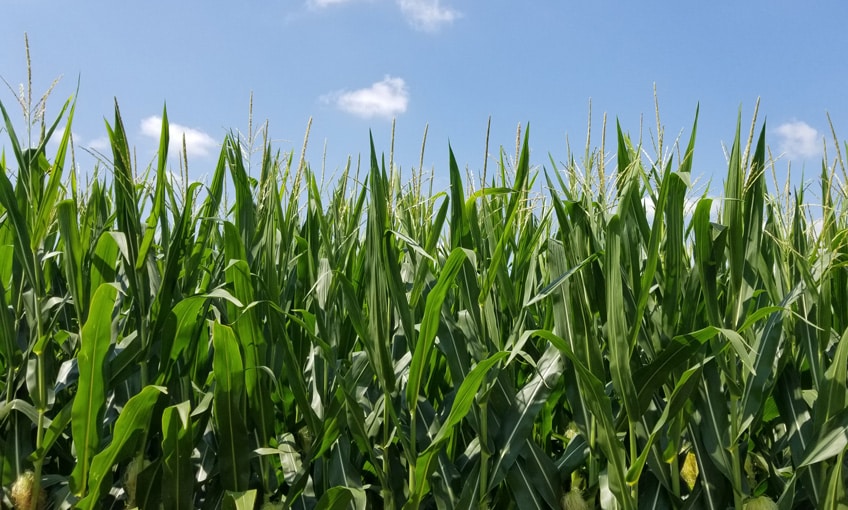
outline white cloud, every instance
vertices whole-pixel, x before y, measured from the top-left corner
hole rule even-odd
[[[782,124],[775,129],[775,132],[779,138],[779,148],[780,152],[790,159],[797,158],[806,158],[815,156],[820,153],[821,143],[818,131],[803,121],[794,121]]]
[[[721,197],[709,195],[704,196],[689,196],[684,199],[683,210],[684,222],[688,224],[691,220],[698,205],[702,199],[711,199],[710,212],[710,221],[717,221],[723,202]],[[646,215],[648,222],[653,222],[656,213],[656,209],[654,201],[650,197],[646,196],[641,199]]]
[[[386,76],[383,80],[375,83],[368,87],[351,91],[341,91],[323,96],[321,100],[327,103],[335,104],[339,109],[357,116],[365,118],[379,117],[390,118],[405,112],[409,101],[409,93],[405,82],[402,78]]]
[[[48,145],[55,147],[58,147],[65,132],[66,128],[61,126],[56,128],[51,137],[48,141]],[[71,139],[75,145],[80,145],[82,138],[77,132],[72,130],[71,133]]]
[[[109,148],[110,148],[110,142],[109,138],[104,136],[105,137],[99,137],[92,140],[87,143],[86,146],[93,150],[102,152]]]
[[[440,0],[397,0],[397,3],[407,20],[415,29],[426,31],[434,31],[439,29],[442,25],[451,23],[461,16],[461,13],[453,9],[441,5]]]
[[[322,8],[334,5],[337,5],[350,2],[352,0],[307,0],[307,5],[311,7],[318,8]]]
[[[211,136],[202,131],[171,122],[169,125],[169,152],[174,153],[182,151],[183,145],[183,136],[185,136],[186,151],[188,156],[208,156],[211,152],[218,144]],[[141,130],[143,135],[151,138],[158,139],[161,131],[162,119],[160,116],[151,116],[141,120]]]
[[[451,23],[463,15],[458,11],[442,5],[441,0],[394,0],[406,20],[414,29],[431,32],[437,31],[442,26]],[[306,0],[305,5],[311,9],[322,9],[340,5],[353,3],[359,0]]]
[[[110,151],[111,145],[109,138],[106,135],[89,140],[80,135],[75,131],[71,131],[71,138],[76,150],[82,149],[84,151],[93,151],[103,153]],[[57,149],[65,132],[65,127],[57,127],[47,144],[53,149]],[[69,152],[66,157],[71,157]]]

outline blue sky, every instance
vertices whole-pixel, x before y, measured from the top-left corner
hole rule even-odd
[[[211,173],[220,142],[229,129],[247,131],[250,93],[254,93],[254,123],[268,120],[275,147],[299,153],[308,119],[313,118],[307,160],[320,169],[325,145],[328,174],[342,168],[348,155],[367,157],[369,130],[373,131],[378,150],[388,152],[392,117],[397,119],[395,160],[406,173],[418,164],[423,131],[429,123],[425,168],[446,175],[450,142],[461,167],[478,174],[483,166],[487,118],[493,118],[489,158],[496,158],[500,145],[513,154],[516,125],[530,123],[532,162],[549,167],[549,153],[557,162],[567,158],[566,138],[578,154],[582,154],[591,99],[594,143],[599,143],[603,113],[608,113],[607,157],[614,155],[614,119],[636,139],[642,121],[646,146],[655,130],[653,89],[656,84],[666,141],[689,134],[697,104],[701,109],[694,168],[718,193],[726,167],[721,143],[731,143],[739,110],[746,133],[757,98],[761,98],[760,123],[766,119],[769,145],[780,158],[776,169],[782,179],[789,159],[795,175],[804,167],[809,178],[819,173],[823,136],[833,154],[826,114],[830,114],[840,138],[848,131],[848,103],[845,99],[848,3],[842,1],[646,2],[567,2],[548,0],[528,2],[441,0],[301,0],[234,3],[215,0],[168,2],[61,2],[2,0],[4,18],[16,21],[0,33],[0,75],[14,88],[26,81],[24,33],[29,35],[34,74],[34,93],[37,97],[61,74],[47,110],[49,118],[80,83],[76,118],[72,129],[77,145],[102,149],[106,132],[102,120],[112,118],[113,98],[117,97],[130,138],[144,167],[153,158],[162,106],[167,102],[173,140],[186,132],[192,178]],[[0,84],[0,99],[16,119],[22,118],[13,93]]]

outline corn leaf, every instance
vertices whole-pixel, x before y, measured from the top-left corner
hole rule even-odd
[[[163,466],[163,475],[161,489],[161,496],[163,504],[166,508],[179,509],[186,509],[193,508],[194,478],[193,465],[191,457],[193,448],[192,433],[192,423],[190,417],[191,408],[189,400],[167,408],[162,413],[162,451],[165,452]]]
[[[86,496],[76,504],[77,508],[88,510],[100,507],[99,501],[105,494],[104,490],[111,486],[112,475],[115,464],[131,457],[135,452],[143,433],[149,425],[154,406],[162,393],[166,392],[165,388],[156,386],[147,386],[127,401],[114,426],[112,442],[93,458],[88,476],[88,491]]]
[[[215,322],[212,326],[212,339],[214,348],[213,367],[215,379],[213,410],[216,425],[219,436],[219,450],[217,459],[222,481],[222,486],[227,490],[239,492],[247,489],[250,474],[249,457],[242,454],[245,444],[249,444],[244,414],[244,369],[238,341],[231,327]]]
[[[90,307],[100,312],[91,316],[81,330],[81,348],[77,358],[79,373],[79,382],[74,400],[72,415],[72,430],[75,448],[78,453],[78,460],[71,477],[72,490],[79,496],[83,495],[91,475],[91,465],[93,457],[99,451],[103,434],[103,417],[105,409],[107,387],[106,356],[112,341],[111,318],[117,296],[117,290],[113,285],[103,284],[95,292]]]

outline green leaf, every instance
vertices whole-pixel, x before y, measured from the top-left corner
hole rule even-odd
[[[465,220],[466,209],[464,206],[465,196],[463,189],[462,178],[450,144],[448,148],[449,154],[450,198],[451,215],[449,224],[450,226],[450,248],[453,250],[459,248],[471,248],[471,244],[469,228],[469,222]]]
[[[439,428],[431,443],[418,457],[414,471],[415,483],[415,490],[410,497],[410,501],[416,504],[421,501],[428,489],[428,480],[435,466],[436,454],[443,443],[450,440],[455,428],[469,412],[481,386],[489,372],[496,364],[509,355],[508,351],[501,351],[480,362],[469,372],[458,388],[453,404],[446,420]]]
[[[468,257],[467,249],[457,248],[452,251],[444,265],[436,285],[427,297],[423,319],[421,323],[420,335],[416,344],[409,371],[409,380],[406,394],[411,416],[415,416],[416,408],[422,382],[425,372],[429,367],[430,354],[437,332],[444,301],[462,266]]]
[[[811,412],[802,395],[803,388],[800,377],[794,366],[790,364],[782,372],[778,378],[775,390],[775,400],[783,423],[786,427],[792,462],[796,467],[801,464],[807,451],[811,447],[813,440],[813,422]],[[821,498],[819,491],[819,485],[812,470],[806,469],[796,471],[796,477],[800,479],[804,488],[809,494],[813,504],[817,505]],[[794,479],[792,486],[794,491]]]
[[[667,330],[675,332],[681,313],[684,299],[683,290],[684,280],[687,275],[687,256],[685,252],[684,225],[684,208],[687,188],[687,184],[681,174],[688,177],[688,171],[681,168],[680,173],[671,173],[667,175],[668,182],[664,183],[669,188],[666,200],[664,213],[666,226],[665,231],[666,235],[663,240],[662,259],[663,300],[662,307],[664,322]],[[689,147],[687,161],[691,165],[691,153],[695,127]],[[650,289],[650,281],[643,280],[643,291],[647,293]],[[647,299],[642,311],[647,304]],[[652,240],[654,234],[652,229]]]
[[[713,461],[706,443],[702,440],[701,429],[694,420],[688,423],[688,433],[692,440],[693,452],[697,460],[698,474],[697,482],[691,499],[693,505],[685,507],[690,509],[703,508],[714,510],[724,510],[733,504],[732,489],[729,480]]]
[[[118,228],[117,234],[122,234],[125,248],[122,252],[126,264],[130,267],[142,267],[139,258],[139,242],[141,237],[138,205],[139,204],[133,170],[131,153],[116,99],[114,128],[107,125],[107,130],[113,154],[114,178],[115,211]],[[138,299],[138,305],[134,309],[138,320],[148,312],[151,295],[146,271],[126,271],[131,295]]]
[[[690,397],[697,387],[702,366],[698,365],[686,370],[677,381],[665,407],[662,414],[655,424],[642,451],[637,458],[633,460],[626,476],[627,482],[631,485],[637,485],[651,449],[659,434],[663,432],[663,428],[670,418],[674,417],[683,410],[685,404],[690,401]]]
[[[39,274],[35,261],[30,231],[25,218],[19,207],[16,195],[7,174],[8,170],[3,163],[0,167],[0,203],[6,211],[7,218],[15,234],[14,251],[17,260],[23,267],[23,271],[31,285],[36,288],[40,288]],[[0,101],[0,107],[6,120],[7,131],[15,149],[17,142],[11,127],[11,123]]]
[[[513,232],[516,226],[518,214],[522,200],[524,200],[530,168],[529,157],[529,124],[526,129],[516,170],[514,185],[514,192],[511,197],[506,212],[506,220],[491,259],[491,263],[485,275],[479,298],[481,305],[487,298],[495,280],[499,275],[505,262],[507,246],[511,241]]]
[[[77,503],[77,509],[90,510],[99,507],[100,500],[112,484],[113,469],[116,464],[129,458],[138,450],[138,443],[149,426],[152,413],[155,405],[161,394],[166,393],[166,389],[158,386],[147,386],[128,400],[115,423],[113,433],[112,442],[93,458],[88,476],[89,484],[87,496]]]
[[[162,331],[163,341],[163,352],[173,361],[178,360],[186,351],[204,323],[204,316],[202,312],[208,301],[208,296],[190,296],[178,302],[170,312],[170,320],[165,325]],[[160,378],[166,375],[163,371]]]
[[[839,340],[832,361],[825,372],[821,390],[814,406],[815,423],[817,428],[844,409],[848,403],[848,329],[846,329]]]
[[[730,328],[737,326],[736,322],[740,317],[742,304],[749,296],[738,295],[742,288],[743,272],[745,268],[745,259],[743,207],[744,170],[741,154],[741,108],[737,120],[735,135],[731,150],[727,177],[725,184],[723,210],[721,216],[721,220],[728,230],[727,244],[730,279],[729,285],[734,293],[727,298],[728,306],[726,312],[727,324]]]
[[[67,426],[71,423],[72,415],[72,408],[75,401],[71,401],[66,404],[50,422],[50,424],[45,432],[40,452],[36,451],[29,457],[32,462],[38,457],[43,457],[44,452],[49,452],[58,439],[65,435]],[[33,423],[37,424],[37,420]]]
[[[257,495],[256,489],[244,491],[225,491],[222,506],[223,510],[251,510],[255,508],[255,503]]]
[[[525,464],[524,460],[519,458],[512,465],[508,473],[507,478],[510,489],[515,494],[515,499],[530,508],[549,508],[553,506],[546,501],[537,489],[536,485],[537,481],[537,474],[530,471]]]
[[[14,342],[15,330],[15,315],[13,310],[9,305],[9,296],[3,282],[4,278],[0,278],[0,363],[4,364],[9,367],[18,365],[22,357],[20,349]],[[7,256],[10,262],[14,257],[9,253],[13,250],[5,250],[0,246],[0,258]]]
[[[521,469],[528,474],[528,478],[532,481],[534,489],[551,508],[557,508],[561,486],[560,476],[553,462],[545,451],[529,438],[526,438],[524,446],[521,450],[521,454],[517,462],[521,462]],[[513,464],[510,470],[516,469],[516,464]]]
[[[717,254],[723,252],[728,230],[724,227],[713,225],[710,220],[710,215],[712,207],[712,200],[705,198],[698,201],[691,224],[694,231],[694,257],[698,275],[704,297],[703,301],[706,309],[706,314],[710,324],[716,327],[723,327],[723,322],[719,314],[719,301],[717,284],[718,278],[718,272],[724,262],[717,259]],[[713,233],[717,230],[718,234],[714,238]]]
[[[513,462],[526,446],[525,441],[529,436],[534,426],[537,415],[560,380],[564,368],[564,364],[562,356],[557,348],[551,345],[544,353],[537,363],[536,370],[532,377],[516,395],[512,406],[504,418],[499,429],[496,444],[498,451],[492,468],[493,478],[489,486],[497,486],[511,468]]]
[[[603,383],[583,365],[563,339],[553,333],[543,330],[536,330],[531,333],[550,342],[558,348],[571,362],[576,371],[581,393],[586,394],[586,401],[587,405],[597,421],[597,438],[598,444],[609,462],[609,483],[610,489],[625,509],[634,508],[633,496],[626,482],[625,454],[623,445],[619,442],[612,412],[612,402],[605,392]]]
[[[153,243],[156,226],[159,221],[161,213],[164,208],[165,194],[165,186],[168,181],[166,173],[167,160],[169,141],[169,125],[166,108],[163,106],[163,111],[161,125],[160,142],[158,150],[158,162],[155,181],[155,190],[151,210],[147,220],[143,238],[139,250],[139,255],[135,265],[136,271],[142,270],[147,258],[148,253]],[[183,210],[191,211],[191,207],[189,206]]]
[[[729,437],[730,431],[728,397],[720,379],[719,368],[714,364],[708,364],[704,366],[703,375],[699,380],[699,394],[695,401],[695,412],[692,418],[693,427],[698,431],[700,441],[715,467],[729,480],[733,480],[732,473],[733,469],[729,449],[731,439]],[[699,459],[705,452],[698,452]],[[705,488],[708,492],[713,489]]]
[[[38,410],[30,403],[21,399],[14,399],[9,402],[4,402],[0,408],[0,420],[5,420],[12,410],[17,410],[28,418],[31,424],[34,425],[38,423]]]
[[[823,505],[818,508],[836,510],[841,510],[845,508],[845,489],[843,473],[844,466],[843,459],[846,451],[842,451],[839,455],[831,470],[827,485]]]
[[[368,181],[370,193],[370,200],[367,217],[366,238],[364,244],[366,251],[365,266],[367,273],[367,281],[365,301],[367,308],[367,335],[363,338],[365,347],[381,387],[387,393],[393,393],[395,389],[395,376],[390,349],[390,343],[392,335],[391,313],[392,305],[389,298],[389,291],[385,281],[386,263],[383,248],[383,238],[387,230],[389,195],[388,197],[385,169],[379,166],[372,136],[370,142],[370,155],[371,165]],[[357,302],[351,306],[361,306],[361,300]]]
[[[57,212],[56,203],[63,176],[63,169],[71,134],[71,126],[75,110],[76,102],[69,99],[64,105],[59,115],[41,141],[37,150],[43,155],[47,142],[60,121],[63,114],[70,104],[70,109],[66,125],[56,152],[53,163],[46,169],[49,174],[48,182],[38,203],[38,211],[33,230],[33,241],[40,246],[43,242],[53,224],[53,219]]]
[[[563,454],[557,460],[555,464],[558,471],[565,474],[569,474],[585,464],[586,460],[590,454],[589,445],[585,438],[582,434],[576,434],[568,443]]]
[[[234,323],[234,329],[244,354],[244,378],[249,407],[250,422],[254,424],[260,444],[264,446],[273,435],[274,419],[271,411],[273,407],[267,380],[259,369],[266,363],[266,342],[262,333],[257,308],[249,307],[241,311]],[[254,291],[249,267],[245,260],[238,260],[235,253],[228,253],[231,262],[225,270],[227,282],[232,285],[234,298],[243,303],[254,303]],[[230,305],[229,309],[232,317],[237,317],[235,306]],[[235,235],[235,230],[227,229],[228,235]],[[232,238],[228,244],[236,242]]]
[[[458,388],[453,404],[446,420],[439,428],[431,443],[424,453],[432,451],[440,447],[443,442],[449,440],[453,428],[468,414],[480,388],[490,370],[500,361],[509,355],[508,351],[500,351],[480,362],[469,372]]]
[[[365,493],[362,489],[346,487],[334,487],[326,491],[315,506],[315,510],[347,510],[352,506],[357,510],[364,510],[366,507],[366,500]]]
[[[824,423],[815,441],[807,450],[803,460],[798,467],[803,467],[827,460],[835,456],[842,454],[848,446],[848,407],[834,415],[831,419]]]
[[[162,413],[162,431],[163,473],[161,489],[162,502],[165,508],[176,509],[193,509],[193,501],[195,478],[192,458],[193,442],[192,423],[190,417],[191,408],[189,400],[167,408]]]
[[[200,276],[210,263],[209,259],[205,259],[207,252],[211,252],[210,245],[223,194],[226,169],[226,154],[228,143],[224,140],[205,200],[194,218],[196,228],[190,229],[197,232],[194,245],[186,265],[186,288],[195,289],[200,289]]]
[[[286,433],[282,436],[276,451],[272,452],[279,455],[284,480],[290,485],[294,485],[295,479],[304,473],[302,459],[297,447],[294,435],[290,433]]]
[[[621,245],[622,228],[621,219],[616,215],[610,219],[607,229],[606,255],[604,265],[606,283],[607,313],[607,334],[609,349],[610,372],[615,390],[619,394],[631,423],[638,421],[641,414],[638,403],[638,397],[630,367],[632,351],[634,347],[629,337],[623,297],[621,266]]]
[[[555,278],[548,286],[541,290],[538,294],[524,304],[525,307],[530,306],[546,298],[561,287],[569,278],[597,259],[599,254],[593,254],[584,259],[581,263]]]
[[[106,383],[108,376],[105,372],[107,367],[106,356],[112,341],[112,314],[117,296],[117,289],[111,284],[102,284],[95,292],[89,308],[99,311],[92,315],[82,328],[80,339],[81,347],[77,357],[79,380],[72,412],[72,433],[77,454],[77,462],[70,479],[72,489],[78,496],[82,496],[88,483],[92,458],[100,449],[106,398]]]
[[[217,461],[223,488],[229,491],[241,492],[247,490],[250,473],[250,458],[244,453],[244,446],[249,443],[244,414],[244,369],[238,341],[232,329],[215,321],[212,326],[212,337],[214,349],[213,368],[215,380],[213,410],[217,430],[218,448]]]
[[[254,195],[245,166],[240,143],[231,136],[228,136],[223,143],[235,193],[235,202],[233,210],[235,217],[235,225],[246,246],[252,246],[256,229],[256,205],[254,199]],[[242,260],[246,257],[238,257]]]
[[[89,281],[83,283],[87,289],[86,295],[92,295],[101,284],[115,282],[117,271],[117,265],[120,252],[120,248],[114,237],[108,232],[104,232],[97,240],[91,259],[91,264],[90,277]]]
[[[330,451],[328,485],[333,486],[340,486],[354,488],[360,488],[362,485],[361,475],[357,467],[355,467],[351,461],[351,443],[346,436],[340,436],[336,435],[336,439]]]
[[[755,362],[753,376],[748,378],[745,385],[742,402],[743,411],[739,425],[738,434],[741,435],[761,412],[762,408],[774,384],[778,363],[777,355],[784,341],[783,328],[783,310],[771,313],[757,339],[754,349]],[[781,309],[785,310],[800,296],[804,288],[800,283],[786,296],[780,304]]]
[[[193,209],[193,196],[200,183],[193,183],[188,188],[184,201],[182,213],[177,219],[173,234],[164,256],[164,269],[161,275],[161,282],[156,293],[151,307],[150,318],[154,334],[159,334],[163,325],[168,319],[170,310],[175,300],[180,298],[179,281],[185,260],[185,256],[191,243],[191,217]],[[166,356],[168,351],[161,355]]]
[[[58,225],[64,245],[63,265],[68,286],[80,322],[86,322],[88,309],[83,301],[84,297],[83,274],[83,248],[81,243],[77,218],[77,206],[73,200],[63,200],[56,205],[56,214],[58,221]]]

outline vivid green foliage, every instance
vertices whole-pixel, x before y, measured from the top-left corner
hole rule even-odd
[[[364,169],[350,162],[326,192],[308,164],[263,143],[257,166],[239,135],[225,138],[209,184],[175,185],[168,167],[168,114],[164,113],[156,168],[137,169],[118,108],[107,128],[113,150],[107,171],[96,171],[85,191],[79,189],[75,169],[67,169],[74,101],[68,103],[32,148],[19,138],[4,107],[9,157],[0,158],[0,483],[10,505],[10,486],[25,470],[35,472],[35,490],[44,489],[53,508],[568,508],[582,495],[590,508],[738,508],[750,498],[766,495],[782,508],[836,508],[847,503],[844,455],[848,446],[848,192],[842,155],[821,165],[822,204],[813,217],[804,201],[805,190],[769,192],[765,178],[773,168],[765,142],[765,126],[746,142],[738,121],[722,197],[696,196],[691,181],[696,126],[676,158],[663,156],[654,162],[618,127],[615,175],[606,175],[605,154],[588,146],[580,163],[570,154],[565,165],[531,168],[527,129],[513,164],[501,150],[500,162],[485,182],[463,181],[452,152],[446,153],[451,188],[445,193],[425,190],[420,168],[404,185],[396,168],[387,168],[373,141]],[[65,128],[55,154],[48,155],[48,142],[62,123]],[[659,142],[655,154],[674,154]]]

